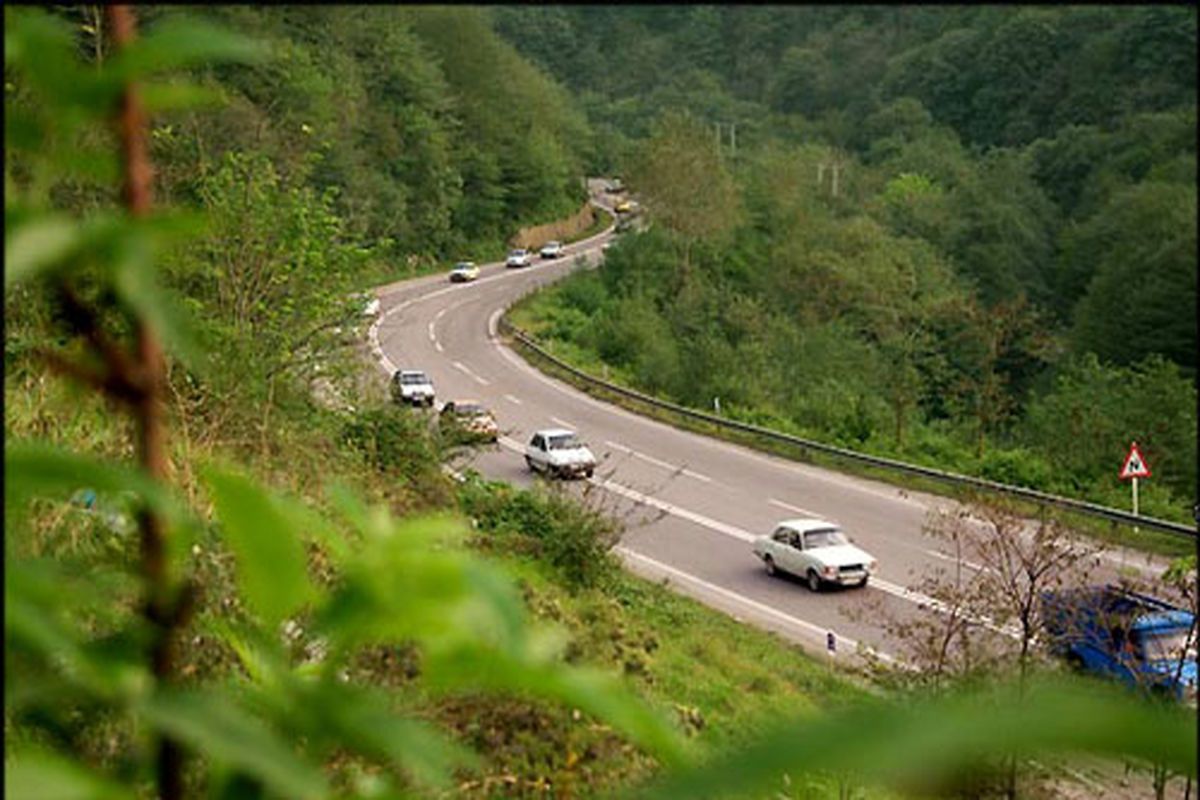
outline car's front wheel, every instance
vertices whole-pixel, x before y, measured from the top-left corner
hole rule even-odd
[[[812,569],[808,569],[806,577],[808,588],[813,592],[819,592],[821,588],[821,580],[817,572]]]
[[[778,575],[778,570],[771,555],[766,555],[763,560],[764,560],[765,569],[768,576],[774,577]]]
[[[529,470],[532,472],[536,472],[535,464],[533,460],[529,456],[525,456],[525,461]]]
[[[586,478],[592,478],[594,474],[594,469],[590,468],[585,471],[585,474]]]
[[[859,588],[863,588],[866,587],[869,579],[869,577],[865,577],[855,585]]]

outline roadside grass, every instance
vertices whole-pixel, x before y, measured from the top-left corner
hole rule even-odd
[[[970,492],[937,480],[875,467],[802,447],[719,426],[651,405],[586,382],[542,358],[534,351],[514,339],[507,343],[527,361],[546,373],[596,398],[678,428],[742,445],[768,454],[889,484],[901,490],[922,492],[960,501],[970,497]],[[549,352],[580,370],[618,385],[632,387],[631,375],[602,363],[596,354],[571,342],[553,337],[556,308],[543,292],[536,292],[513,306],[507,313],[511,323],[536,337],[550,333],[542,342]],[[1195,540],[1149,529],[1131,527],[1063,509],[1051,509],[1050,513],[1078,532],[1108,546],[1117,546],[1173,558],[1189,555],[1195,551]],[[1044,512],[1044,508],[1035,503],[1014,498],[1017,507],[1032,517]]]

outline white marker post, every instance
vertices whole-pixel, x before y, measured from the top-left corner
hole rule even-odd
[[[1149,477],[1151,473],[1148,465],[1138,449],[1136,442],[1131,442],[1130,448],[1119,475],[1122,480],[1131,479],[1132,499],[1132,511],[1134,516],[1138,516],[1138,479],[1142,477]],[[1134,531],[1138,530],[1135,525]]]

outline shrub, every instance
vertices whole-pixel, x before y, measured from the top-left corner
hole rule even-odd
[[[619,524],[607,515],[556,490],[539,487],[532,490],[520,490],[499,482],[488,482],[473,474],[459,489],[459,502],[463,511],[474,519],[486,547],[499,546],[513,551],[529,553],[552,568],[573,588],[589,587],[604,583],[617,564],[609,551],[619,538]]]

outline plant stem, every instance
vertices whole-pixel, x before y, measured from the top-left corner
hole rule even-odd
[[[142,566],[147,593],[145,612],[154,632],[150,656],[153,674],[159,683],[170,683],[173,671],[173,638],[182,616],[172,599],[166,556],[166,534],[161,516],[144,507],[138,517],[141,534]],[[140,465],[153,480],[164,481],[166,474],[165,432],[162,394],[165,365],[160,342],[144,318],[136,321],[136,377],[141,389],[131,406],[137,425],[137,451]],[[124,86],[117,121],[125,172],[124,199],[132,218],[143,218],[149,215],[153,201],[152,186],[153,173],[146,136],[147,121],[136,84],[131,82]],[[156,780],[160,797],[169,800],[182,797],[183,751],[178,742],[165,735],[158,740],[156,751]],[[113,5],[106,8],[114,43],[119,49],[129,46],[136,37],[137,21],[129,6]]]

